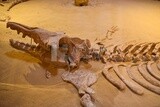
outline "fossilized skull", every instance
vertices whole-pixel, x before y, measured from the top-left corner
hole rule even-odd
[[[22,50],[38,58],[43,61],[48,63],[52,62],[56,63],[60,62],[62,63],[69,62],[69,64],[71,63],[75,63],[75,66],[77,66],[82,58],[89,53],[90,43],[90,41],[88,40],[83,40],[79,38],[74,38],[66,36],[65,33],[61,32],[52,32],[36,27],[29,27],[25,25],[20,24],[15,22],[8,22],[7,25],[7,29],[8,27],[13,30],[17,30],[18,35],[20,33],[24,34],[22,36],[24,39],[26,36],[32,39],[38,45],[34,45],[17,41],[15,41],[12,39],[10,39],[10,42],[11,46],[17,49]]]

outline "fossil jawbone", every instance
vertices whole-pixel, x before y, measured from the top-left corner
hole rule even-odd
[[[77,66],[82,57],[83,57],[88,54],[88,53],[90,46],[90,41],[88,40],[83,40],[79,38],[74,37],[74,38],[69,37],[64,34],[66,33],[60,32],[55,32],[47,31],[47,30],[36,27],[30,27],[19,23],[13,22],[7,22],[7,26],[6,27],[11,29],[12,30],[16,30],[18,35],[19,34],[22,33],[22,38],[25,38],[26,36],[32,39],[38,45],[34,45],[17,41],[10,39],[10,45],[15,48],[26,52],[30,54],[35,57],[37,57],[42,61],[49,63],[52,62],[52,63],[56,63],[56,61],[58,65],[59,61],[61,63],[73,64],[74,62]],[[65,48],[62,46],[67,46],[67,48]],[[66,49],[68,50],[65,50]]]

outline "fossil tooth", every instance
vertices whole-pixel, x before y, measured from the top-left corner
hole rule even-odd
[[[22,38],[24,38],[28,35],[23,34]]]
[[[25,49],[27,47],[24,45],[23,44],[22,49]]]
[[[17,34],[20,34],[20,32],[21,31],[17,30]]]
[[[16,41],[17,46],[21,45],[20,44],[20,42],[18,41]]]
[[[9,39],[10,43],[12,43],[13,45],[14,41],[13,39]]]

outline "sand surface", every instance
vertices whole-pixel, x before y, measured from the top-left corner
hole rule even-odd
[[[14,7],[10,11],[6,11],[10,4],[6,2],[4,7],[0,6],[0,18],[10,16],[12,21],[25,24],[31,26],[35,26],[50,30],[51,31],[62,31],[66,32],[70,36],[75,36],[83,38],[90,39],[92,44],[96,37],[103,38],[106,34],[108,28],[109,30],[112,26],[116,26],[120,29],[113,35],[113,39],[106,41],[105,45],[112,45],[129,43],[140,42],[155,42],[160,41],[160,2],[156,1],[146,0],[143,1],[139,0],[91,0],[89,6],[85,7],[75,7],[72,0],[32,0],[20,4]],[[27,54],[12,48],[9,44],[8,40],[11,38],[22,41],[21,36],[17,36],[16,32],[6,28],[6,22],[0,22],[0,107],[70,107],[81,107],[77,91],[74,86],[68,83],[62,81],[60,74],[65,71],[62,69],[57,69],[51,66],[47,67],[43,67],[37,59]],[[139,86],[143,89],[145,93],[142,97],[135,94],[127,88],[126,90],[120,91],[116,88],[110,83],[101,75],[100,75],[97,83],[92,86],[96,93],[94,95],[97,107],[160,107],[160,96],[149,91]],[[96,72],[102,69],[104,65],[99,62],[91,62],[87,65],[83,64],[80,66],[83,67],[88,68]],[[46,69],[49,69],[53,76],[49,79],[47,79],[44,74]],[[126,72],[122,68],[121,72],[127,78]],[[30,39],[26,38],[22,40],[30,42]],[[136,75],[136,69],[132,71],[134,71],[136,76],[140,77],[138,74]],[[113,73],[113,77],[117,78]]]

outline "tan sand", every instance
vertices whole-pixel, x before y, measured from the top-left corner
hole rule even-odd
[[[14,7],[8,12],[6,11],[11,3],[5,3],[4,7],[0,6],[0,18],[4,19],[3,18],[9,15],[11,17],[11,21],[17,22],[31,26],[36,26],[53,31],[62,31],[66,32],[70,36],[77,36],[83,38],[89,39],[93,42],[97,37],[102,38],[106,35],[107,29],[109,29],[113,26],[117,26],[119,29],[113,36],[113,40],[109,40],[104,44],[109,45],[124,44],[128,42],[134,43],[135,42],[155,42],[160,41],[160,2],[148,0],[141,1],[131,0],[125,0],[121,1],[117,0],[91,0],[89,6],[85,7],[75,7],[72,0],[32,0],[20,4]],[[53,75],[50,79],[46,79],[45,74],[45,69],[37,63],[41,62],[33,57],[27,54],[20,51],[14,49],[9,46],[8,39],[13,38],[18,40],[22,40],[21,36],[17,36],[16,32],[6,28],[5,22],[0,22],[0,107],[70,107],[81,107],[77,91],[73,85],[63,82],[60,76],[60,74],[65,71],[62,69],[59,70],[52,67],[53,66],[48,67]],[[143,89],[145,94],[143,96],[139,96],[130,91],[128,88],[124,91],[120,91],[111,84],[101,75],[100,76],[98,82],[92,86],[96,93],[94,95],[96,102],[97,107],[160,107],[160,96],[153,93],[145,89],[140,86],[139,87]],[[102,69],[104,65],[99,62],[92,62],[84,67],[91,69],[96,72]],[[128,79],[126,72],[122,69],[122,74]],[[31,41],[26,38],[22,41]],[[132,70],[137,73],[136,69]],[[117,78],[114,73],[113,77]],[[142,78],[138,74],[137,77]],[[145,79],[140,79],[143,81]]]

